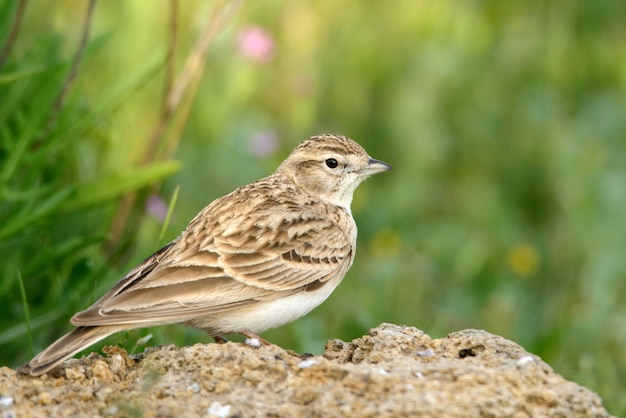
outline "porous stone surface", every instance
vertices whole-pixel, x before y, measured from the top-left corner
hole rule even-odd
[[[0,417],[59,417],[63,416],[225,417],[406,417],[609,417],[599,396],[588,389],[564,379],[537,357],[509,340],[478,330],[463,330],[435,340],[416,328],[391,324],[381,324],[366,335],[351,342],[333,340],[328,342],[323,356],[300,356],[276,346],[251,347],[238,343],[197,345],[179,348],[171,346],[153,348],[138,356],[127,356],[123,350],[113,347],[106,348],[107,358],[94,354],[82,359],[73,359],[54,371],[41,377],[24,376],[7,367],[0,368]]]

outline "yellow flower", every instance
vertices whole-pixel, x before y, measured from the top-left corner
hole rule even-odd
[[[398,253],[402,246],[402,240],[397,231],[390,229],[383,229],[375,235],[371,243],[374,254],[378,257],[389,257]]]
[[[508,254],[508,263],[511,269],[518,275],[522,277],[526,277],[536,273],[539,267],[540,259],[539,253],[532,245],[525,243],[521,243],[511,249]]]

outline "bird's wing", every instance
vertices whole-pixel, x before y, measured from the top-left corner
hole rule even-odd
[[[334,277],[343,276],[351,265],[354,252],[352,236],[337,223],[320,213],[295,211],[279,214],[249,211],[246,215],[223,217],[217,220],[199,215],[179,238],[150,257],[131,272],[91,307],[75,315],[71,322],[76,325],[89,325],[171,323],[181,322],[200,315],[209,315],[318,287]]]

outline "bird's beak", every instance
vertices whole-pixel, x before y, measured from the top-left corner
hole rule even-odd
[[[382,172],[387,171],[392,169],[392,167],[388,164],[382,161],[371,158],[370,158],[368,167],[364,170],[363,174],[367,175],[368,176]]]

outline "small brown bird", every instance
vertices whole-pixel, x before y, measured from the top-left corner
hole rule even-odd
[[[116,332],[164,324],[183,324],[204,330],[217,341],[224,341],[223,334],[240,334],[263,341],[256,333],[286,324],[305,315],[324,301],[340,283],[354,260],[357,230],[350,208],[353,194],[358,185],[369,176],[390,169],[388,164],[371,158],[361,146],[349,138],[336,135],[321,135],[304,140],[270,176],[240,188],[212,202],[195,217],[180,236],[145,260],[89,308],[74,315],[70,322],[78,327],[58,340],[17,370],[36,376],[46,373],[79,351]]]

